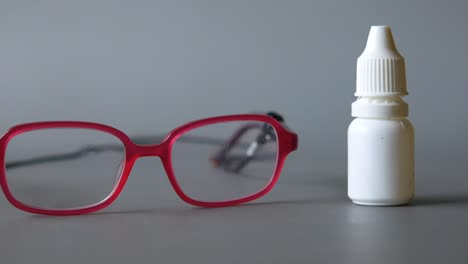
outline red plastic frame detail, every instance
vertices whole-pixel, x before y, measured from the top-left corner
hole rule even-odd
[[[105,125],[96,123],[76,121],[60,121],[40,122],[23,124],[15,126],[8,130],[0,139],[0,185],[7,199],[12,205],[21,210],[32,213],[50,215],[75,215],[91,213],[105,208],[115,201],[123,189],[134,164],[138,158],[148,156],[157,156],[161,159],[171,184],[178,196],[184,201],[194,206],[209,207],[219,207],[232,206],[251,201],[259,198],[270,192],[278,180],[285,161],[289,153],[297,149],[298,141],[298,135],[284,127],[275,119],[267,115],[251,114],[242,114],[240,115],[232,115],[213,117],[190,122],[172,130],[160,144],[152,145],[137,145],[123,132],[115,128]],[[27,205],[17,200],[12,194],[9,189],[6,178],[5,159],[6,148],[10,140],[17,135],[33,130],[49,129],[52,128],[79,128],[96,130],[111,134],[121,140],[125,147],[125,161],[119,182],[115,185],[113,191],[102,201],[92,205],[85,207],[62,210],[51,210],[38,208]],[[174,143],[180,136],[189,131],[202,126],[228,121],[258,121],[267,123],[273,126],[277,134],[278,150],[277,165],[272,179],[265,188],[254,194],[238,199],[220,202],[207,202],[195,200],[186,195],[177,182],[173,169],[171,159],[171,151]]]

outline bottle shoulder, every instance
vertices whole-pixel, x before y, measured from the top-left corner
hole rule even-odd
[[[405,118],[385,119],[360,118],[355,118],[350,124],[348,128],[348,133],[354,132],[367,133],[405,133],[414,134],[414,127],[409,119]]]

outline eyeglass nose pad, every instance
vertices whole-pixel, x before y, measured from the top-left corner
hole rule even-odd
[[[118,165],[116,173],[115,173],[113,186],[115,186],[118,182],[122,174],[123,166],[124,163],[123,158],[119,163],[119,165]]]

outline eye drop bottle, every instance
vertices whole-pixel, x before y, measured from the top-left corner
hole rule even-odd
[[[408,104],[401,98],[407,94],[404,59],[396,49],[391,30],[389,26],[372,26],[370,31],[365,49],[357,61],[356,91],[355,96],[359,97],[352,105],[352,116],[356,118],[351,123],[348,129],[348,196],[356,205],[384,206],[408,204],[414,196],[414,129],[408,118]]]

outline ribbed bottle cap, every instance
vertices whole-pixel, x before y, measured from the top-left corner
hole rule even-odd
[[[406,87],[405,66],[404,58],[400,54],[396,48],[393,38],[390,26],[372,26],[370,31],[365,49],[357,61],[356,91],[355,96],[392,96],[394,95],[403,96],[408,94]]]

